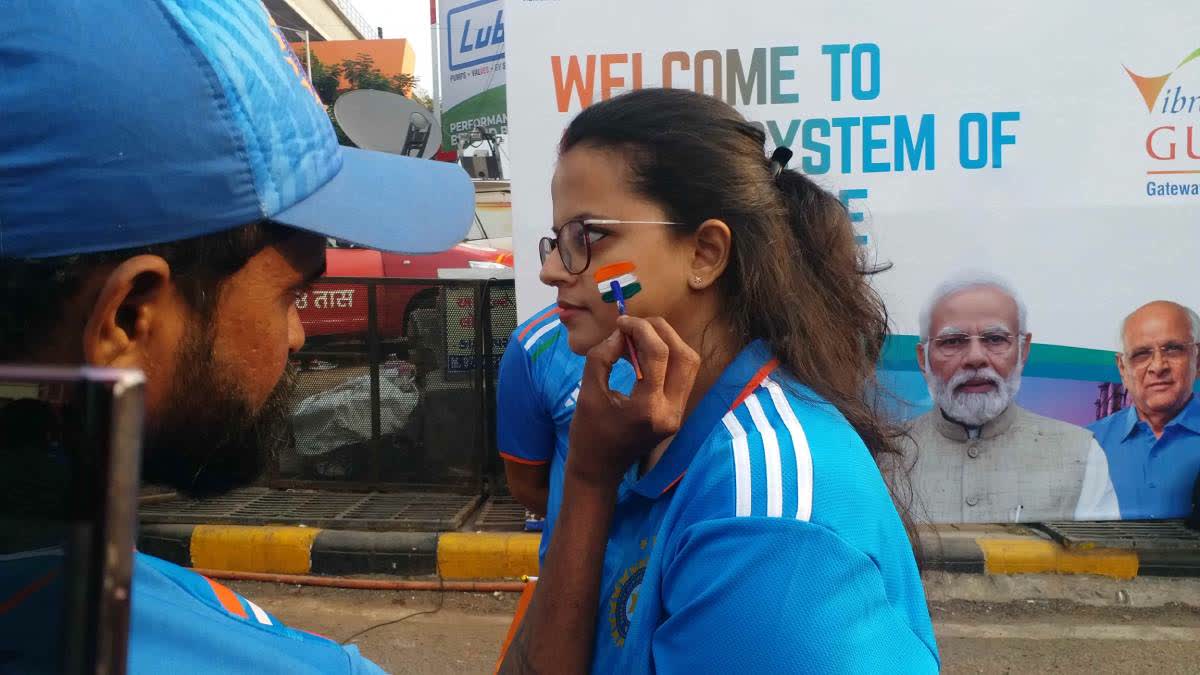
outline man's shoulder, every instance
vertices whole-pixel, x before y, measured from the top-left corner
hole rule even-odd
[[[912,444],[921,445],[928,444],[928,439],[941,436],[937,433],[936,416],[940,415],[940,411],[935,406],[933,409],[913,418],[908,420],[903,426],[908,438],[902,444],[910,449]],[[917,442],[917,439],[925,439],[926,443]]]
[[[1014,404],[1018,424],[1029,433],[1034,433],[1040,436],[1058,439],[1065,444],[1081,443],[1089,444],[1094,437],[1091,430],[1071,423],[1037,414]]]
[[[536,312],[528,319],[517,326],[510,336],[510,340],[518,345],[525,351],[531,353],[539,346],[543,347],[549,343],[545,338],[558,330],[562,326],[557,306],[551,305]]]
[[[1094,421],[1087,425],[1087,429],[1093,433],[1097,437],[1101,436],[1109,432],[1122,421],[1127,413],[1124,408],[1098,420]]]
[[[380,672],[354,650],[344,648],[332,640],[288,627],[256,604],[225,586],[185,568],[142,553],[137,553],[134,562],[129,647],[131,672],[161,672],[171,667],[187,672],[214,672],[214,668],[228,672],[245,672],[265,668],[265,672]]]

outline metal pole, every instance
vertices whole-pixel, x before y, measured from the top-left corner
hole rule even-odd
[[[440,30],[437,4],[437,0],[430,0],[431,32],[431,54],[432,76],[432,97],[433,107],[432,112],[437,123],[441,126],[440,63],[440,50],[439,46]]]
[[[380,288],[376,283],[369,283],[367,287],[368,295],[368,311],[367,342],[369,367],[371,430],[367,471],[369,483],[379,483],[380,455],[382,451],[381,432],[381,409],[380,370],[381,360],[378,318],[378,295]]]
[[[310,39],[309,31],[305,29],[304,34],[306,53],[307,71],[310,85],[313,81]]]

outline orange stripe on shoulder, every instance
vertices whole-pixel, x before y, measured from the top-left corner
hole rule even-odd
[[[505,460],[520,464],[538,466],[548,464],[548,460],[532,460],[515,456],[500,451],[499,455]]]
[[[530,322],[526,326],[517,337],[517,341],[522,341],[535,327],[549,317],[556,315],[561,311],[557,306],[540,315]]]
[[[778,367],[779,363],[778,359],[773,359],[762,366],[762,367],[747,384],[733,403],[730,409],[732,410],[741,406],[754,392],[771,373]]]
[[[209,584],[222,607],[228,612],[243,619],[248,619],[247,612],[238,599],[235,593],[223,585],[207,577],[204,577]]]
[[[679,484],[686,474],[686,470],[664,488],[660,494],[660,496],[664,495]]]
[[[20,605],[31,596],[51,584],[61,572],[61,567],[56,567],[45,574],[35,579],[27,585],[2,602],[0,602],[0,615],[4,615]]]

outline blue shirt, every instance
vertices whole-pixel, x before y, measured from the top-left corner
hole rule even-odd
[[[1093,423],[1089,427],[1106,453],[1110,475],[1118,500],[1122,519],[1159,519],[1184,517],[1190,513],[1192,493],[1200,470],[1200,398],[1193,394],[1191,399],[1179,414],[1165,426],[1161,438],[1156,438],[1147,423],[1139,419],[1135,407],[1131,406]]]
[[[857,433],[835,408],[778,368],[762,342],[744,349],[690,415],[658,463],[642,477],[634,465],[620,487],[605,554],[592,671],[597,673],[818,672],[938,672],[939,658],[921,581],[910,544],[875,462]]]
[[[363,657],[355,646],[343,646],[327,638],[286,627],[260,607],[218,583],[172,563],[136,552],[133,571],[127,671],[130,675],[168,673],[246,673],[380,675],[385,671]],[[62,621],[56,610],[63,604],[61,548],[0,557],[0,592],[11,598],[15,588],[21,603],[0,616],[0,653],[13,660],[0,663],[0,672],[58,672],[53,665],[59,653],[46,633]]]
[[[549,465],[550,471],[546,518],[539,550],[539,561],[544,559],[562,497],[563,474],[568,450],[569,429],[582,377],[585,359],[570,350],[566,329],[557,318],[558,308],[551,305],[515,329],[510,338],[499,367],[497,390],[497,436],[500,453],[506,460],[524,464]],[[609,386],[626,394],[631,390],[634,379],[633,368],[622,359],[613,368]]]

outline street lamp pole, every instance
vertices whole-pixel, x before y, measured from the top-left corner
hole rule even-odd
[[[310,37],[310,32],[306,29],[299,29],[283,26],[277,26],[283,30],[287,30],[302,36],[304,40],[306,53],[306,66],[308,78],[311,84],[313,80],[312,67]]]

